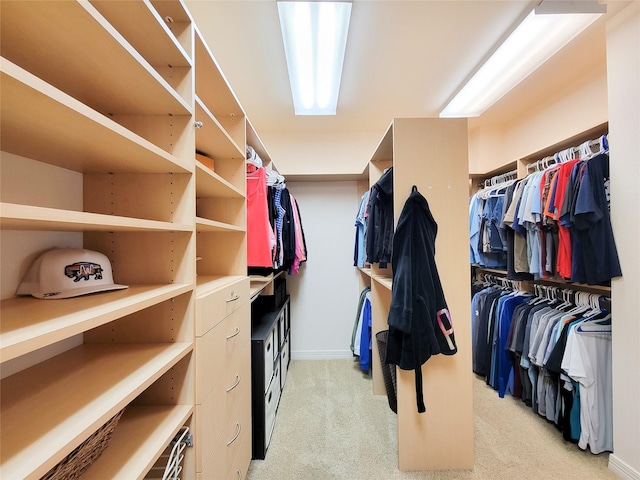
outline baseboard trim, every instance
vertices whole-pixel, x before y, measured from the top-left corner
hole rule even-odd
[[[640,473],[636,470],[614,455],[615,454],[610,454],[608,464],[608,468],[622,479],[627,480],[640,480]]]
[[[328,351],[324,350],[302,351],[297,351],[291,350],[291,360],[311,360],[334,359],[345,359],[354,358],[353,353],[349,350],[336,350]]]

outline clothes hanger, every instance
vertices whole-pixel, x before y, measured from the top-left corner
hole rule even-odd
[[[253,165],[257,168],[259,168],[263,167],[263,163],[261,159],[253,147],[247,145],[246,150],[246,163],[249,164]]]
[[[580,158],[583,160],[587,160],[592,157],[594,153],[592,149],[593,143],[593,141],[587,141],[582,143],[579,147],[580,153]]]
[[[536,285],[538,284],[534,285],[534,292],[535,298],[531,301],[531,305],[539,305],[545,302],[545,300],[546,302],[544,289],[542,285]]]
[[[586,320],[578,324],[576,328],[577,332],[588,334],[612,333],[611,314],[607,313],[604,317],[595,319]]]
[[[577,291],[579,292],[574,292],[574,300],[572,304],[570,304],[574,306],[569,310],[565,312],[572,315],[579,314],[587,311],[589,308],[589,306],[585,292]]]
[[[584,321],[579,324],[577,328],[577,332],[594,334],[597,333],[611,333],[611,314],[608,312],[604,312],[599,308],[599,304],[601,296],[593,294],[590,294],[590,301],[591,305],[595,309],[592,311],[587,313],[584,317]]]

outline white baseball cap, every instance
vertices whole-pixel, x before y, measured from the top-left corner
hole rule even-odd
[[[79,296],[87,294],[127,288],[127,285],[120,285],[113,282],[112,270],[110,261],[104,254],[91,250],[67,248],[56,248],[45,252],[34,261],[25,275],[17,290],[15,295],[31,295],[37,298],[48,299],[59,299]]]

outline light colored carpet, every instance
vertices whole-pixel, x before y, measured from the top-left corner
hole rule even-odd
[[[518,400],[511,397],[501,398],[481,380],[474,378],[474,410],[475,466],[473,471],[402,472],[397,469],[397,437],[396,416],[389,408],[386,396],[372,396],[371,379],[359,370],[357,362],[346,360],[304,360],[292,361],[277,415],[275,429],[265,460],[252,460],[247,480],[371,480],[406,479],[461,480],[473,479],[494,480],[601,480],[618,478],[607,468],[608,454],[593,455],[562,439],[561,433]]]

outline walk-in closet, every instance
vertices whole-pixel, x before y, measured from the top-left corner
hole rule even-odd
[[[208,480],[525,479],[640,480],[640,323],[637,316],[640,287],[640,0],[407,1],[157,0],[0,0],[0,477],[9,480],[117,479]]]

